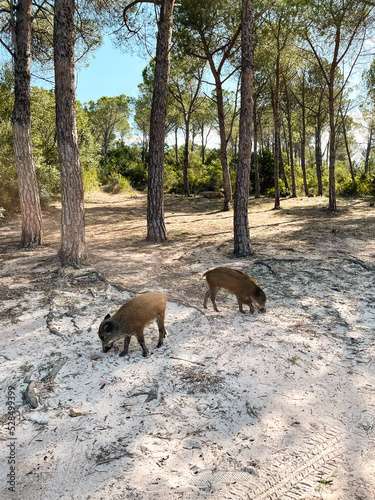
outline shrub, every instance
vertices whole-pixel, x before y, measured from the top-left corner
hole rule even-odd
[[[108,178],[108,182],[104,188],[105,191],[109,193],[118,194],[124,192],[128,192],[132,194],[133,190],[128,179],[124,178],[121,174],[114,173]]]
[[[89,167],[83,168],[82,174],[83,184],[84,193],[97,190],[99,186],[98,172],[96,167],[91,166]]]
[[[350,178],[347,178],[338,185],[338,194],[345,196],[356,196],[375,195],[375,178],[365,173],[361,173],[354,181]]]
[[[35,167],[38,183],[40,193],[42,190],[45,191],[51,195],[59,195],[61,191],[61,182],[60,173],[58,168],[54,166],[36,163]]]
[[[261,194],[268,194],[274,187],[274,158],[273,153],[267,150],[263,150],[265,151],[258,153],[258,164],[259,176],[260,190]],[[250,178],[253,190],[254,188],[255,181],[254,166],[254,157],[252,153],[251,169]]]
[[[118,142],[115,147],[111,148],[108,153],[107,164],[102,159],[100,166],[99,176],[102,183],[106,183],[113,174],[119,174],[129,180],[132,186],[137,189],[144,189],[147,185],[147,168],[142,161],[141,150],[137,145],[129,146],[126,145],[122,142]]]

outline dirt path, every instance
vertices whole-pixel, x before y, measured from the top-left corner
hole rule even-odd
[[[375,258],[375,211],[366,199],[341,203],[337,215],[325,211],[326,200],[310,199],[285,200],[281,211],[273,211],[271,201],[251,202],[251,232],[254,255],[248,259],[232,258],[232,213],[219,212],[222,202],[198,198],[189,200],[172,197],[166,198],[166,221],[170,242],[151,246],[145,243],[145,197],[99,195],[86,201],[89,266],[80,270],[60,269],[57,260],[59,209],[53,206],[44,216],[47,246],[33,251],[18,250],[19,221],[16,217],[1,229],[0,273],[1,335],[0,367],[2,422],[0,433],[3,456],[8,458],[15,437],[15,494],[6,482],[11,466],[5,459],[0,466],[0,497],[20,500],[61,499],[284,499],[370,500],[375,498],[375,336]],[[168,295],[167,322],[168,336],[162,349],[156,349],[157,327],[151,324],[146,333],[146,343],[152,354],[144,360],[138,345],[132,340],[128,357],[121,359],[116,352],[101,353],[96,329],[106,313],[114,310],[136,292],[158,290]],[[206,287],[201,272],[220,264],[249,272],[268,294],[267,314],[240,315],[234,298],[221,292],[217,298],[219,313],[201,308]],[[38,407],[34,410],[21,398],[30,380],[35,382]],[[16,412],[15,436],[10,436],[8,406],[14,385]],[[43,379],[60,362],[61,367],[53,380]],[[83,415],[69,416],[70,409],[80,410]]]

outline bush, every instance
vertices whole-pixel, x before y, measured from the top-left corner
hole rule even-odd
[[[268,194],[274,187],[274,158],[273,153],[267,150],[263,150],[265,151],[258,153],[258,164],[259,176],[260,190],[261,194]],[[252,153],[251,169],[250,178],[253,190],[255,185],[254,162],[254,157]]]
[[[338,194],[345,196],[356,196],[375,195],[375,178],[365,173],[361,173],[354,181],[350,178],[346,179],[338,185]]]
[[[127,146],[123,142],[119,142],[108,153],[107,163],[105,164],[103,160],[101,162],[99,175],[101,183],[106,183],[113,174],[119,174],[129,180],[132,187],[139,189],[146,189],[148,176],[147,173],[147,167],[143,164],[141,151],[139,147],[135,145],[131,146]]]
[[[60,173],[58,168],[54,166],[36,163],[35,167],[40,193],[43,189],[50,194],[48,195],[59,195],[61,191],[61,182]]]
[[[133,190],[128,179],[125,178],[120,174],[113,173],[108,179],[108,183],[104,188],[105,192],[116,194],[127,192],[131,193],[134,191]]]
[[[85,193],[87,192],[94,191],[99,188],[99,184],[98,173],[97,168],[90,166],[91,167],[83,168],[82,174],[83,182],[83,188]]]

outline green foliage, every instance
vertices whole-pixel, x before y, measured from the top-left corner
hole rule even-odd
[[[31,105],[32,127],[32,132],[33,154],[35,163],[41,167],[45,165],[49,167],[58,167],[58,160],[57,139],[55,119],[55,100],[54,91],[36,87],[31,88]]]
[[[349,177],[338,185],[338,193],[342,196],[356,196],[375,195],[375,177],[364,173],[361,173],[354,181]]]
[[[207,152],[205,165],[201,161],[201,153],[198,149],[191,152],[189,159],[189,164],[188,177],[190,190],[193,195],[204,191],[219,191],[222,187],[222,172],[219,152],[216,150],[211,150]],[[170,193],[183,194],[184,192],[182,167],[184,147],[180,147],[178,150],[179,163],[177,167],[174,148],[168,149],[165,155],[165,177],[164,182],[166,191]]]
[[[121,141],[119,141],[114,148],[111,148],[108,153],[107,163],[101,160],[100,173],[100,178],[103,183],[106,183],[111,175],[115,173],[119,174],[127,178],[132,186],[137,189],[144,189],[147,185],[147,166],[144,165],[142,161],[141,150],[137,145],[128,146]]]
[[[51,201],[51,197],[54,196],[59,195],[61,190],[61,185],[60,172],[56,166],[48,165],[42,165],[36,163],[35,166],[37,176],[40,199],[42,205],[47,205]]]
[[[271,151],[266,150],[258,153],[258,167],[259,175],[260,191],[262,195],[269,194],[270,190],[274,189],[274,157]],[[252,160],[250,178],[253,189],[255,182],[254,165],[254,158],[252,153]]]
[[[92,132],[96,140],[100,141],[106,157],[110,145],[115,139],[117,134],[123,136],[128,132],[129,128],[128,120],[129,116],[129,107],[127,97],[123,94],[113,97],[108,97],[104,96],[96,101],[91,101],[85,106]]]
[[[83,189],[85,193],[89,192],[94,191],[99,188],[100,183],[99,182],[98,174],[98,170],[96,167],[92,166],[88,166],[88,167],[82,169],[82,171]]]
[[[128,179],[124,178],[121,174],[115,173],[111,174],[106,185],[104,189],[105,191],[113,194],[117,194],[126,192],[129,193],[133,193],[133,190]]]
[[[0,206],[9,211],[11,211],[18,206],[18,187],[16,170],[14,166],[12,133],[11,122],[11,115],[13,107],[13,75],[11,65],[5,65],[1,67],[0,76]]]

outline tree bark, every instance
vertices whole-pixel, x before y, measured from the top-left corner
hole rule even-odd
[[[189,142],[190,124],[189,120],[185,120],[185,136],[184,155],[183,172],[183,176],[184,192],[185,196],[189,197],[190,193],[188,177],[189,155]]]
[[[238,164],[236,176],[236,186],[234,200],[234,254],[238,256],[247,256],[253,253],[251,247],[248,216],[249,188],[250,180],[251,148],[251,135],[253,107],[253,77],[254,65],[253,42],[253,0],[242,0],[242,26],[241,49],[242,53],[241,72],[241,107],[239,129],[239,141]]]
[[[294,164],[293,143],[293,138],[292,125],[290,105],[290,98],[286,83],[285,82],[286,105],[286,114],[288,130],[289,142],[289,148],[290,166],[291,170],[292,188],[292,193],[291,197],[295,198],[297,196],[296,191],[296,184]]]
[[[253,106],[253,118],[254,140],[253,154],[254,162],[254,180],[255,198],[260,198],[260,183],[259,176],[258,153],[258,133],[257,112],[256,99],[254,99]]]
[[[59,255],[62,265],[80,266],[85,261],[85,231],[84,208],[84,197],[82,179],[82,173],[78,148],[78,141],[76,115],[75,75],[74,56],[74,20],[75,0],[55,0],[54,29],[55,92],[56,96],[56,122],[61,181],[62,208],[61,225],[61,241]]]
[[[178,128],[176,125],[175,130],[175,156],[176,166],[178,169],[179,165],[178,146]]]
[[[223,210],[225,211],[229,210],[229,206],[232,200],[232,189],[229,168],[227,152],[227,143],[225,123],[224,103],[222,86],[219,75],[215,75],[215,81],[217,102],[218,116],[219,128],[220,144],[220,148],[222,171],[223,178],[224,200],[224,205]]]
[[[201,134],[201,140],[202,144],[201,151],[201,155],[202,165],[204,165],[205,161],[205,151],[206,145],[205,147],[204,130],[204,126],[202,123]]]
[[[370,124],[369,135],[369,137],[367,145],[365,163],[365,173],[368,174],[369,174],[369,160],[372,147],[372,141],[374,129],[373,124]]]
[[[304,186],[305,196],[309,196],[309,188],[307,183],[306,168],[306,157],[305,153],[306,147],[306,117],[305,94],[305,75],[303,72],[302,85],[302,100],[301,104],[302,112],[302,119],[301,142],[301,165],[303,176],[303,180]]]
[[[274,208],[276,209],[280,208],[280,201],[279,178],[279,158],[281,153],[280,148],[280,53],[278,50],[276,61],[276,79],[274,101],[274,179],[275,199]]]
[[[14,156],[15,165],[17,172],[20,202],[22,226],[21,235],[21,247],[31,247],[43,244],[43,232],[41,208],[36,174],[32,151],[31,134],[30,101],[30,61],[32,0],[19,0],[17,9],[14,40],[15,40],[14,74],[15,80],[14,106],[12,116],[12,125]]]
[[[322,162],[321,139],[321,127],[322,129],[320,115],[317,115],[317,125],[315,131],[315,155],[316,167],[318,187],[318,196],[323,196],[322,173]]]
[[[282,152],[281,141],[281,134],[279,134],[279,155],[280,153],[279,159],[280,157],[279,167],[285,186],[286,190],[289,191],[289,185],[284,165]]]
[[[334,102],[335,98],[334,93],[334,80],[335,66],[332,65],[331,70],[329,85],[329,121],[330,125],[329,146],[329,204],[328,209],[335,212],[337,208],[336,201],[335,178],[335,169],[336,147],[336,130],[335,117]]]
[[[344,140],[348,159],[350,169],[351,177],[353,182],[355,181],[355,177],[354,173],[353,164],[351,157],[350,149],[346,130],[345,118],[343,113],[341,110],[342,123]]]
[[[158,243],[167,240],[167,234],[164,219],[164,199],[163,194],[164,160],[165,127],[166,119],[167,99],[170,68],[170,51],[173,23],[173,16],[174,0],[163,0],[160,11],[160,16],[158,27],[153,97],[152,102],[150,124],[149,161],[148,178],[147,228],[147,241]]]

